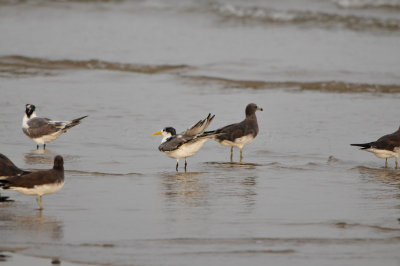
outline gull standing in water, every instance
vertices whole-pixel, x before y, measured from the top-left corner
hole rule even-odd
[[[70,121],[54,121],[50,119],[37,117],[36,113],[36,109],[35,105],[27,104],[22,124],[22,129],[25,134],[26,135],[37,143],[37,149],[39,149],[39,144],[43,144],[43,149],[45,149],[47,143],[52,141],[56,139],[63,133],[67,132],[67,130],[79,124],[83,118],[85,118],[88,116],[84,116]]]
[[[5,179],[12,176],[29,174],[31,172],[25,171],[17,167],[8,157],[3,154],[0,153],[0,179]],[[7,197],[3,196],[3,198],[0,194],[0,202],[7,201],[9,201]]]
[[[209,138],[215,137],[218,133],[211,132],[207,133],[204,132],[211,122],[215,116],[210,114],[205,119],[198,122],[193,126],[180,134],[176,134],[176,130],[172,127],[167,127],[160,131],[153,133],[153,135],[163,135],[163,139],[159,148],[160,151],[177,160],[176,167],[176,171],[178,171],[179,158],[185,158],[185,172],[187,167],[187,158],[195,154],[203,145]]]
[[[389,134],[383,136],[376,141],[367,143],[359,144],[349,144],[352,146],[357,146],[362,147],[361,149],[375,154],[376,157],[381,158],[385,158],[385,167],[387,167],[387,159],[395,157],[395,161],[396,169],[398,168],[398,159],[400,151],[400,127],[395,133]]]
[[[55,157],[54,162],[53,168],[49,170],[44,170],[30,173],[25,175],[21,175],[15,176],[0,180],[0,187],[3,189],[8,189],[17,191],[26,195],[36,195],[36,200],[41,211],[43,209],[42,200],[42,195],[54,193],[61,189],[64,184],[64,176],[63,157],[59,155]]]
[[[256,114],[255,114],[257,110],[262,111],[264,110],[253,103],[247,105],[245,111],[246,117],[242,122],[228,125],[219,129],[211,132],[215,134],[213,139],[218,142],[222,145],[231,147],[230,159],[232,163],[233,157],[233,147],[238,147],[240,150],[240,161],[242,161],[242,150],[244,146],[249,144],[254,141],[259,131],[257,119]]]

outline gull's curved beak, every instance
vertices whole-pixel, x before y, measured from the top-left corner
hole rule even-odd
[[[263,108],[259,107],[257,107],[257,110],[262,111],[263,111]]]
[[[155,132],[151,135],[162,135],[162,131],[157,131],[159,132]]]

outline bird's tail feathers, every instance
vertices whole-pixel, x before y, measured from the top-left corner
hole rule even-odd
[[[199,121],[193,126],[186,131],[185,134],[190,135],[195,135],[203,133],[210,124],[216,115],[211,115],[211,113],[209,113],[207,117],[204,119]]]
[[[87,115],[76,119],[74,119],[67,124],[65,125],[64,130],[67,130],[81,123],[81,120],[89,116],[87,116]]]
[[[208,131],[204,132],[201,136],[207,137],[213,139],[214,139],[218,136],[224,135],[226,133],[221,132],[218,130],[214,130],[212,131]]]
[[[354,146],[363,147],[360,149],[366,149],[371,148],[371,144],[369,143],[366,143],[362,144],[351,144],[349,145]]]

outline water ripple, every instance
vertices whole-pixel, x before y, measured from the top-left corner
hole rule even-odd
[[[54,75],[56,70],[99,70],[118,71],[139,73],[146,74],[153,74],[175,70],[183,69],[187,67],[186,65],[143,65],[114,62],[110,62],[96,59],[88,60],[70,60],[66,59],[62,60],[52,60],[44,58],[39,58],[16,55],[11,55],[9,56],[4,56],[0,57],[0,75],[4,76],[37,75]]]

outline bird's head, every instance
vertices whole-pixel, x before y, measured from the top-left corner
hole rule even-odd
[[[54,159],[54,164],[53,169],[60,170],[64,170],[63,163],[64,165],[63,157],[59,155],[57,155]]]
[[[172,127],[166,127],[160,131],[156,132],[155,132],[151,135],[162,135],[163,137],[162,143],[163,142],[164,142],[169,138],[172,136],[176,135],[176,130]]]
[[[31,104],[26,104],[26,110],[25,112],[28,118],[31,118],[33,114],[33,118],[35,116],[34,113],[35,113],[35,109],[36,109],[35,105]]]
[[[259,107],[255,104],[253,103],[249,103],[251,104],[248,104],[245,111],[246,115],[246,117],[249,116],[254,115],[257,110],[259,111],[263,111],[263,108]]]

